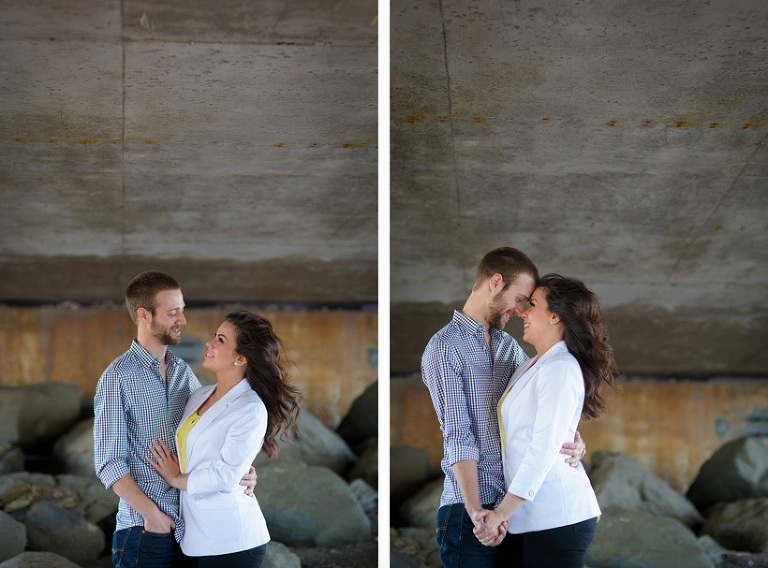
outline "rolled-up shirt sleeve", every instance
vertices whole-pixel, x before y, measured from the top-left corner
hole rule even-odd
[[[233,492],[238,488],[240,480],[248,472],[253,461],[261,448],[267,427],[267,410],[262,404],[249,404],[238,410],[241,415],[232,424],[227,431],[225,439],[218,454],[204,465],[195,467],[190,471],[187,483],[187,492],[194,498],[221,492]]]
[[[96,475],[108,490],[115,482],[130,472],[127,457],[129,452],[128,435],[128,429],[124,404],[118,376],[108,369],[101,377],[98,383],[94,400],[94,463]]]
[[[460,461],[469,460],[479,461],[480,454],[477,440],[472,430],[472,423],[467,402],[461,361],[454,348],[441,341],[434,341],[429,344],[422,361],[422,374],[431,396],[440,424],[444,440],[445,455],[451,465]]]
[[[564,458],[559,452],[568,434],[569,428],[576,412],[580,412],[583,396],[583,378],[577,365],[561,360],[548,361],[539,371],[540,376],[535,379],[535,415],[532,425],[532,439],[525,452],[519,467],[509,485],[508,492],[527,500],[533,500],[550,470],[558,460]]]

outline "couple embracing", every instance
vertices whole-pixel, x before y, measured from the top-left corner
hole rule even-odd
[[[297,389],[287,384],[281,343],[268,320],[247,311],[236,311],[227,316],[207,343],[202,365],[216,376],[216,383],[202,388],[187,364],[166,349],[180,342],[182,328],[186,323],[184,299],[178,281],[163,273],[151,271],[138,274],[126,288],[126,305],[137,328],[137,336],[128,351],[113,361],[99,379],[94,402],[94,433],[95,469],[100,480],[120,497],[115,531],[112,541],[112,561],[117,568],[260,568],[269,538],[265,519],[252,492],[256,477],[251,464],[261,449],[270,457],[279,452],[278,437],[287,428],[295,426],[298,414]]]
[[[455,311],[451,322],[431,338],[422,358],[422,377],[429,389],[444,438],[444,456],[441,465],[446,477],[437,518],[437,539],[445,568],[541,567],[546,568],[582,567],[601,511],[580,459],[587,450],[576,429],[581,418],[597,418],[606,408],[599,389],[612,382],[617,370],[598,304],[594,295],[578,280],[553,274],[540,277],[534,264],[523,252],[507,246],[487,252],[479,265],[474,287],[462,310]],[[534,347],[537,355],[529,360],[516,341],[502,330],[512,316],[521,316],[524,323],[523,339]]]

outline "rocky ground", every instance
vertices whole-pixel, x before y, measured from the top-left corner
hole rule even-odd
[[[95,478],[93,462],[93,419],[82,415],[80,388],[61,384],[50,384],[27,387],[0,387],[0,568],[108,568],[112,566],[109,552],[118,498]],[[373,384],[357,399],[336,432],[331,430],[307,411],[301,413],[299,424],[300,438],[281,445],[282,455],[276,460],[257,459],[254,463],[259,477],[255,491],[273,539],[268,545],[264,568],[358,568],[378,565],[378,518],[377,385]],[[291,510],[290,520],[280,512]]]
[[[378,560],[378,543],[374,540],[365,542],[331,547],[295,547],[291,549],[300,559],[302,568],[371,568],[377,566]]]
[[[684,496],[624,454],[604,451],[595,453],[585,466],[603,512],[587,556],[587,565],[592,568],[628,568],[642,565],[647,568],[705,568],[768,567],[768,440],[747,437],[733,440],[722,447],[704,464]],[[392,566],[400,568],[437,568],[441,567],[434,535],[435,513],[439,505],[443,479],[427,468],[427,457],[414,448],[401,447],[392,449],[391,465],[393,506],[392,517],[397,528],[391,531]]]

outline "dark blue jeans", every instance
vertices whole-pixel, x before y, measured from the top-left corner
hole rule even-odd
[[[116,531],[113,536],[112,553],[112,561],[116,568],[177,568],[181,561],[181,553],[173,533],[163,534],[147,532],[142,525]]]
[[[261,546],[239,552],[215,556],[197,557],[196,568],[260,568],[265,556],[266,548],[266,544]],[[190,558],[190,560],[195,560],[195,558]]]
[[[499,547],[486,547],[481,544],[473,532],[474,526],[462,503],[442,506],[438,511],[436,539],[440,547],[440,555],[444,568],[496,568],[499,556]],[[493,509],[493,505],[484,505],[485,508]]]
[[[518,534],[508,534],[500,547],[500,552],[508,566],[527,568],[583,568],[587,550],[596,531],[596,519],[593,518],[582,522],[554,529]]]

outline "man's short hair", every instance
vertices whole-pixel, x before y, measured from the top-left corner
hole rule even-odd
[[[175,290],[180,289],[179,283],[172,277],[166,274],[155,271],[146,271],[135,276],[126,288],[125,297],[126,306],[134,322],[138,325],[137,314],[138,308],[144,308],[154,315],[155,313],[155,298],[158,293],[167,290]]]
[[[480,284],[489,279],[496,274],[500,274],[504,282],[504,287],[502,291],[506,290],[517,277],[521,274],[529,274],[537,282],[539,278],[539,274],[535,265],[528,256],[518,249],[510,247],[499,247],[485,254],[478,267],[474,289],[477,289]]]

